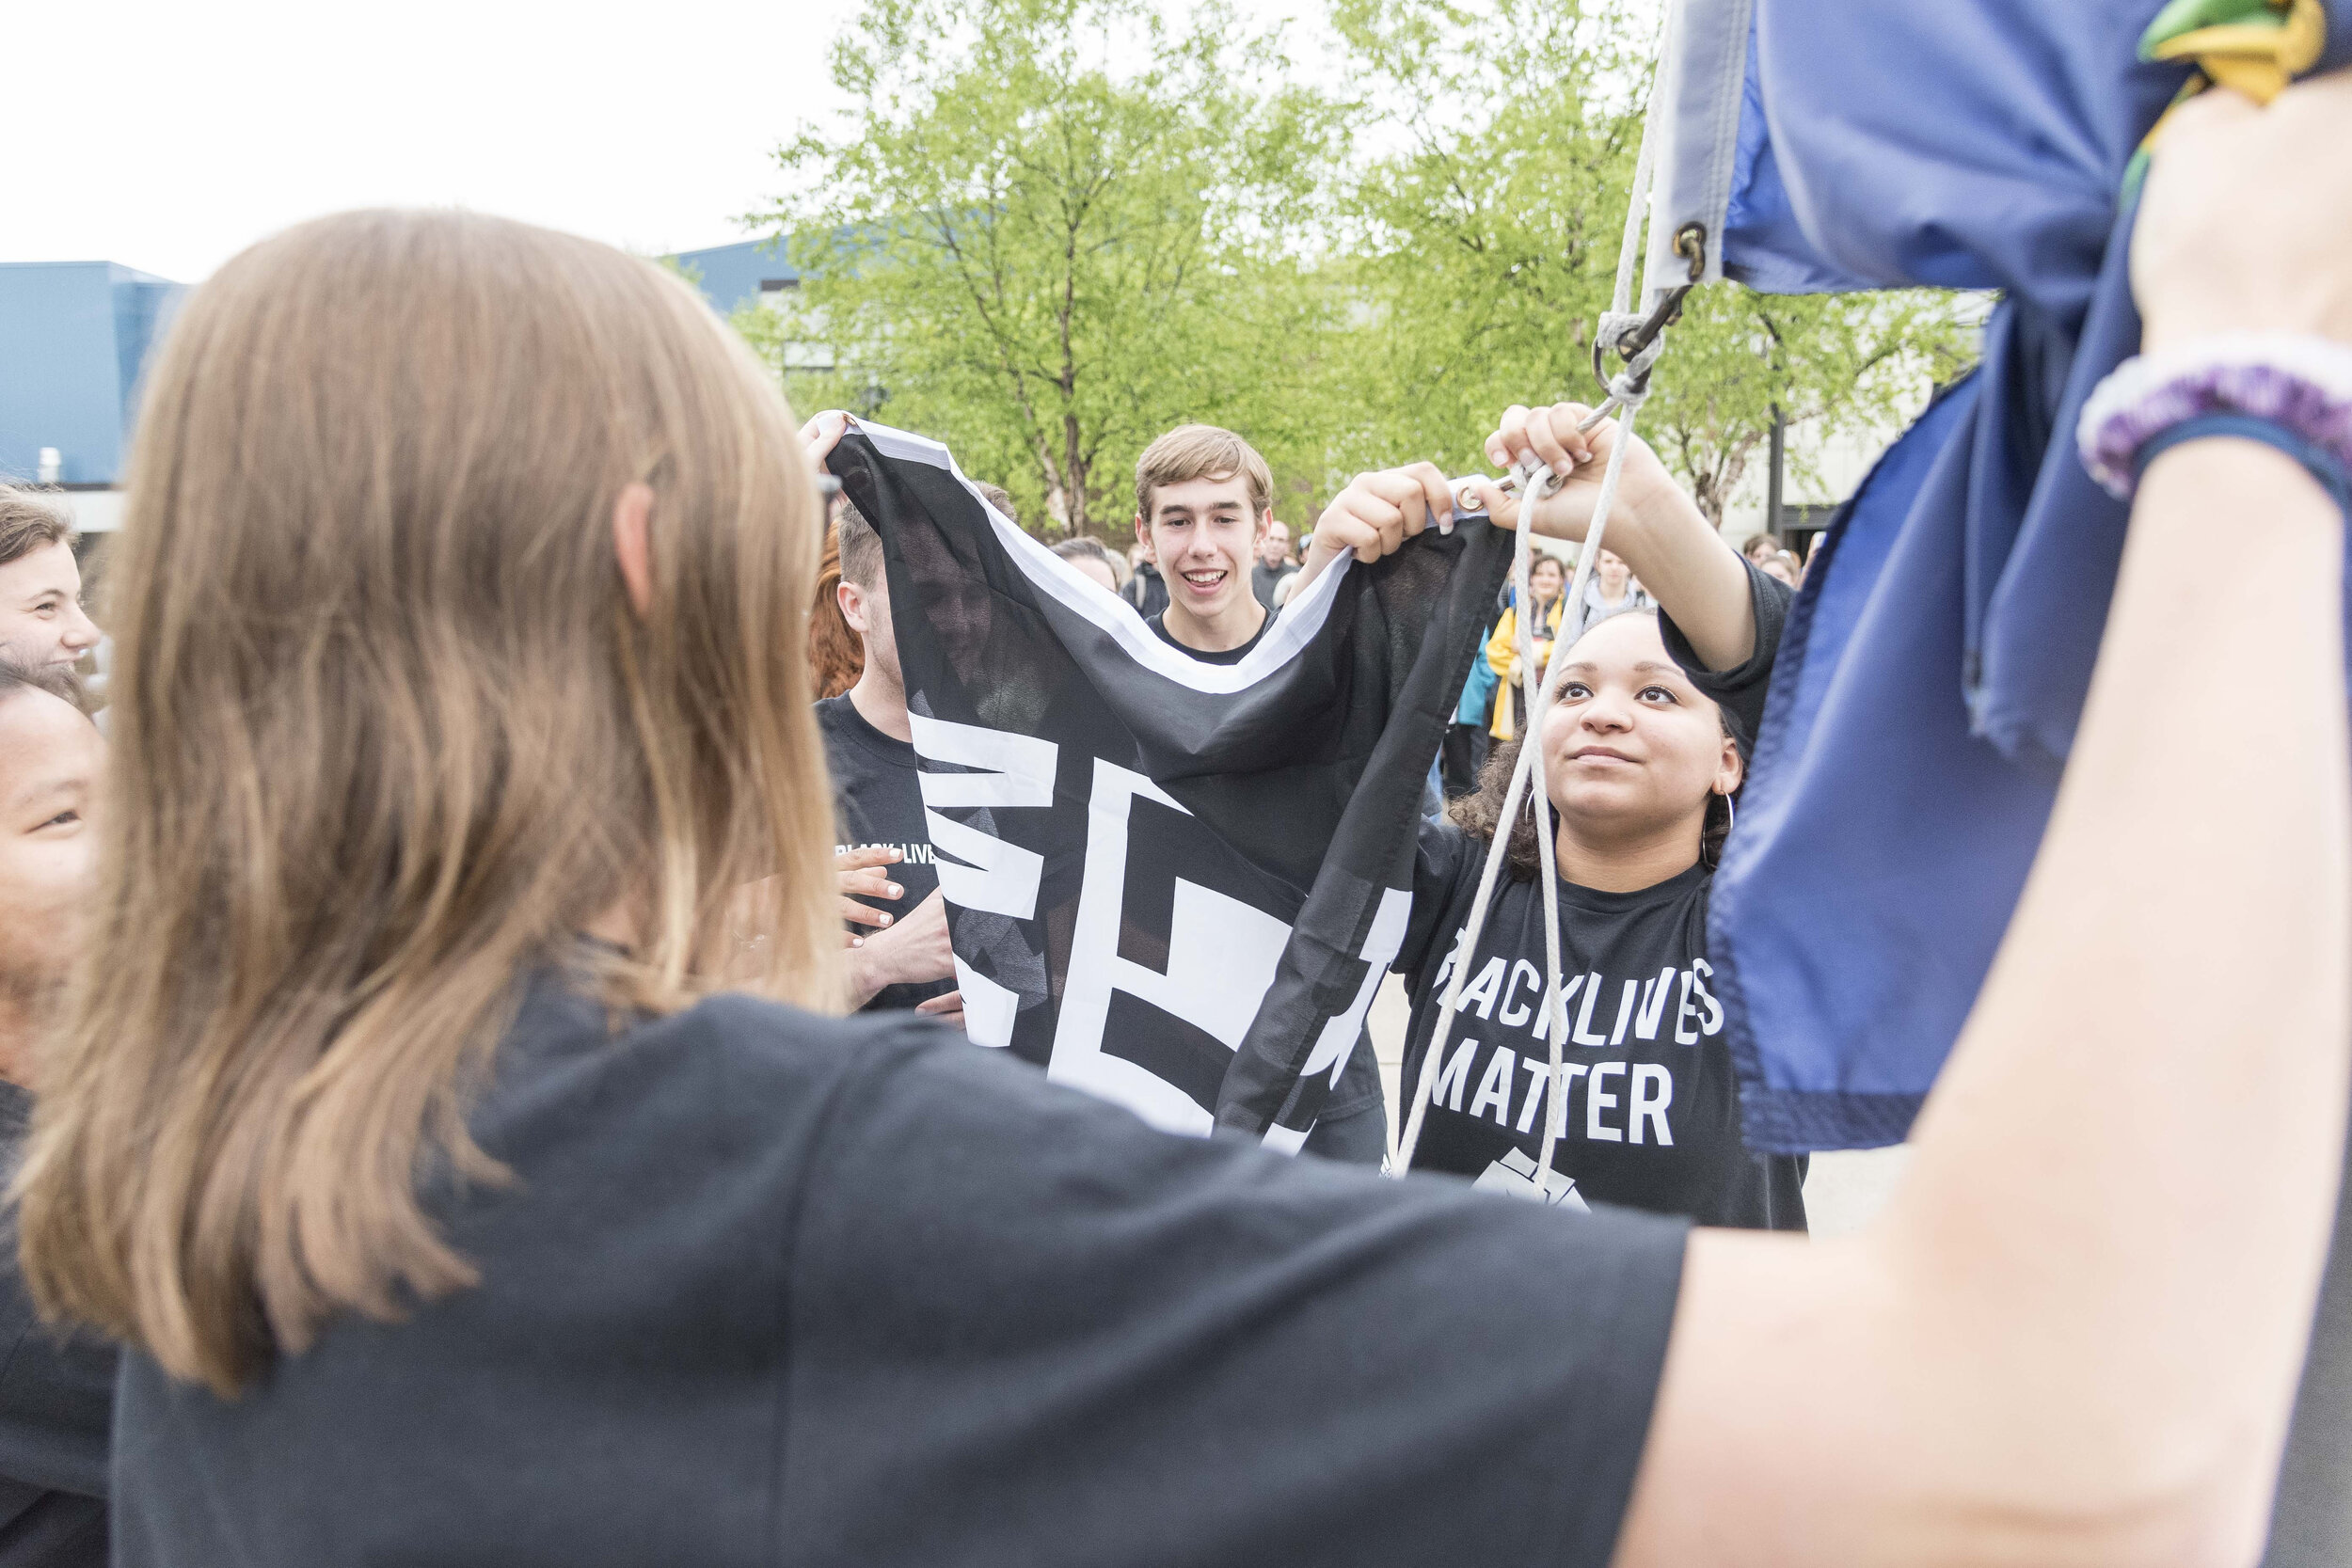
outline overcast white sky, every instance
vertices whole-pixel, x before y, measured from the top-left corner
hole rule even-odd
[[[564,229],[645,252],[691,248],[746,237],[732,220],[781,186],[770,151],[802,121],[834,107],[822,52],[854,0],[402,0],[394,6],[278,0],[21,0],[8,7],[6,119],[12,148],[10,198],[0,209],[0,261],[109,260],[193,283],[253,240],[307,216],[370,204],[456,204]]]

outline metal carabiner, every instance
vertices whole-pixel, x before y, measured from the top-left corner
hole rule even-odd
[[[1665,328],[1678,320],[1686,296],[1696,287],[1705,271],[1705,226],[1692,223],[1684,225],[1675,235],[1675,252],[1684,257],[1689,266],[1687,280],[1671,288],[1660,300],[1644,322],[1620,335],[1613,345],[1597,338],[1593,350],[1592,364],[1594,374],[1605,390],[1614,396],[1612,377],[1603,367],[1603,352],[1613,345],[1623,362],[1629,363],[1652,344]],[[1649,372],[1645,370],[1632,382],[1636,390],[1645,390]]]
[[[1629,363],[1652,344],[1662,331],[1678,319],[1684,300],[1704,276],[1706,230],[1702,224],[1689,223],[1676,232],[1674,248],[1688,263],[1687,280],[1669,289],[1645,321],[1620,334],[1614,345],[1623,360]],[[1611,377],[1603,370],[1602,354],[1611,344],[1596,340],[1593,351],[1593,371],[1604,389],[1604,398],[1580,424],[1580,431],[1590,432],[1621,404]],[[1457,515],[1486,515],[1474,492],[1479,477],[1464,477],[1449,482]],[[1487,482],[1506,495],[1517,494],[1521,484],[1518,473],[1512,472]],[[1649,371],[1645,370],[1633,382],[1635,391],[1645,391]],[[1558,479],[1546,474],[1542,493],[1548,494],[1558,487]]]

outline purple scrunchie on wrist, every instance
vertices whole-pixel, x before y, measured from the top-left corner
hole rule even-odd
[[[2092,478],[2117,498],[2129,499],[2137,484],[2136,456],[2147,441],[2165,430],[2199,415],[2224,412],[2243,414],[2280,424],[2352,467],[2352,348],[2317,337],[2249,333],[2216,335],[2127,359],[2099,384],[2086,404],[2076,431],[2080,460]]]

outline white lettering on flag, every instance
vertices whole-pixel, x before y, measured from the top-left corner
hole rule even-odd
[[[1360,957],[1368,969],[1349,1009],[1327,1021],[1303,1069],[1301,1079],[1311,1079],[1320,1072],[1328,1072],[1330,1087],[1335,1087],[1359,1035],[1363,1020],[1407,929],[1411,900],[1410,890],[1384,888],[1380,905],[1376,908]],[[1296,1153],[1312,1129],[1289,1129],[1279,1124],[1268,1129],[1263,1145],[1286,1153]]]
[[[999,1048],[1009,1047],[1018,1011],[1019,993],[970,969],[961,957],[952,958],[963,1008],[966,1036],[974,1045]]]
[[[1270,986],[1292,929],[1286,923],[1222,894],[1181,879],[1175,879],[1167,970],[1160,973],[1120,956],[1117,945],[1123,920],[1130,810],[1138,796],[1183,813],[1186,809],[1140,773],[1095,759],[1084,873],[1048,1076],[1123,1104],[1163,1130],[1206,1136],[1213,1116],[1181,1088],[1102,1049],[1111,996],[1121,990],[1197,1027],[1231,1049],[1238,1049]]]
[[[1001,808],[1043,807],[1051,805],[1058,747],[1041,738],[938,720],[909,712],[914,748],[926,760],[983,770],[961,773],[923,771],[919,776],[927,830],[934,848],[955,859],[934,859],[942,894],[948,904],[1025,920],[1033,918],[1042,868],[1042,856],[977,827],[947,818],[938,808]]]

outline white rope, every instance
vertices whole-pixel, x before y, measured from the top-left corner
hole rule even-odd
[[[1654,173],[1655,128],[1662,113],[1663,94],[1658,91],[1655,81],[1645,111],[1633,182],[1629,197],[1629,209],[1613,291],[1611,310],[1621,313],[1632,309],[1632,288]],[[1669,40],[1661,36],[1660,59]]]
[[[1565,1120],[1563,1046],[1567,1028],[1561,971],[1556,849],[1539,730],[1565,663],[1558,656],[1586,630],[1587,595],[1639,407],[1647,396],[1647,375],[1663,347],[1662,333],[1612,378],[1608,397],[1579,428],[1590,431],[1613,409],[1623,411],[1558,630],[1540,670],[1535,665],[1531,620],[1532,514],[1535,504],[1556,488],[1559,481],[1531,456],[1516,468],[1520,499],[1511,578],[1515,586],[1520,685],[1526,696],[1520,748],[1467,921],[1452,958],[1449,980],[1389,1170],[1399,1177],[1409,1169],[1422,1131],[1443,1049],[1451,1041],[1467,974],[1478,949],[1517,816],[1532,783],[1545,919],[1546,989],[1542,1002],[1549,1056],[1545,1129],[1534,1192],[1547,1202],[1553,1160]],[[1640,253],[1652,176],[1654,129],[1661,108],[1655,90],[1645,118],[1612,305],[1599,325],[1602,341],[1614,341],[1644,318],[1629,314],[1635,259]]]
[[[1533,770],[1538,805],[1537,825],[1546,919],[1549,999],[1550,1014],[1548,1112],[1535,1180],[1536,1197],[1547,1200],[1556,1143],[1565,1132],[1565,1103],[1563,1050],[1567,1022],[1557,943],[1558,880],[1549,798],[1541,743],[1541,728],[1566,661],[1560,657],[1587,629],[1589,606],[1585,600],[1592,571],[1599,553],[1639,407],[1647,396],[1646,388],[1633,388],[1628,372],[1613,389],[1623,410],[1571,590],[1559,638],[1554,639],[1545,673],[1530,704],[1527,736],[1521,746],[1522,760],[1533,751],[1535,759]]]

